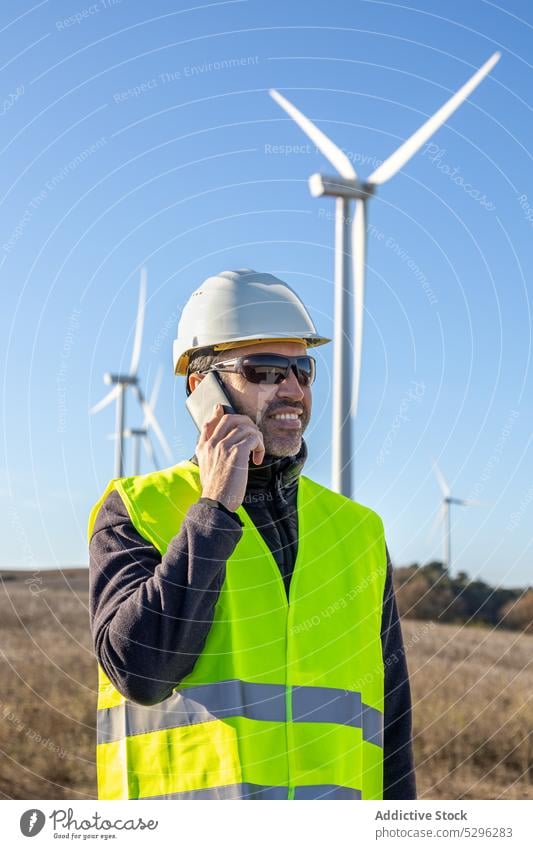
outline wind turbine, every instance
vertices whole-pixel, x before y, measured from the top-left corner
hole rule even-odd
[[[352,418],[356,416],[358,404],[361,364],[364,304],[367,225],[366,201],[376,192],[376,187],[386,182],[397,173],[473,91],[499,60],[501,53],[495,52],[445,104],[371,174],[367,181],[361,182],[347,155],[298,109],[275,89],[270,89],[270,94],[311,140],[338,172],[338,176],[326,176],[316,172],[309,179],[310,192],[314,197],[331,196],[336,197],[335,244],[334,365],[332,447],[332,489],[351,498],[352,434]],[[354,352],[352,369],[351,341],[349,308],[352,286],[350,270],[353,275],[354,302],[353,307]],[[355,215],[350,219],[351,201],[355,201]]]
[[[133,474],[136,475],[140,474],[140,459],[141,441],[144,446],[146,453],[151,461],[154,469],[158,469],[159,467],[152,441],[150,436],[149,429],[151,422],[149,415],[145,410],[144,420],[140,428],[126,428],[123,432],[124,438],[131,438],[133,441]],[[161,365],[158,370],[153,389],[149,400],[147,404],[152,414],[155,414],[155,410],[163,373]],[[160,431],[158,438],[162,445],[167,459],[171,462],[171,456],[170,449],[164,435]],[[109,438],[116,439],[116,434],[110,434]]]
[[[136,321],[132,354],[128,373],[104,373],[104,383],[114,386],[109,393],[90,409],[90,414],[96,414],[116,400],[115,455],[115,477],[122,477],[124,472],[125,402],[125,394],[128,387],[132,388],[136,395],[145,415],[145,419],[153,429],[167,457],[171,460],[171,454],[170,449],[152,410],[145,398],[139,384],[138,371],[142,342],[146,300],[146,269],[142,268]]]
[[[460,499],[451,496],[450,488],[436,462],[432,466],[443,497],[441,505],[437,518],[437,522],[433,525],[443,523],[444,529],[445,555],[445,566],[449,575],[451,566],[451,512],[450,508],[452,504],[462,506],[483,506],[484,502],[472,499]]]

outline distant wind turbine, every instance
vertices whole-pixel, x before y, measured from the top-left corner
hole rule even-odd
[[[270,89],[270,94],[311,140],[336,170],[339,176],[325,176],[316,172],[309,179],[310,192],[315,197],[326,195],[336,197],[335,240],[335,320],[334,333],[332,459],[332,488],[348,497],[352,496],[351,466],[352,462],[352,418],[356,416],[358,405],[362,349],[367,228],[366,202],[375,192],[377,186],[386,182],[398,172],[474,90],[499,60],[501,54],[496,51],[448,101],[370,175],[367,181],[361,182],[348,156],[298,109],[275,89]],[[354,286],[353,325],[353,370],[350,349],[351,340],[349,310],[352,273]],[[351,229],[350,208],[352,199],[356,206]]]
[[[146,400],[139,385],[138,370],[141,352],[146,300],[146,269],[142,268],[141,274],[140,288],[132,354],[128,373],[104,373],[104,383],[114,386],[109,393],[90,409],[90,414],[96,414],[116,400],[116,404],[115,449],[115,477],[122,477],[124,473],[124,439],[127,434],[133,435],[125,430],[125,393],[127,388],[131,387],[135,393],[144,413],[145,421],[143,428],[149,424],[155,433],[167,459],[171,462],[171,452],[169,447],[151,406]],[[153,449],[150,443],[149,454],[153,457]]]
[[[433,470],[442,494],[442,501],[436,521],[433,527],[433,531],[438,524],[442,524],[444,529],[445,566],[449,575],[451,567],[451,512],[450,508],[452,504],[460,506],[484,506],[485,503],[472,499],[461,499],[452,497],[450,488],[436,462],[433,462]]]
[[[149,415],[145,410],[144,420],[140,428],[125,428],[124,432],[124,438],[131,438],[133,442],[133,475],[140,475],[140,470],[141,441],[154,469],[160,469],[150,434],[149,430],[152,425]],[[158,370],[153,389],[147,405],[152,414],[155,414],[155,409],[163,374],[163,368],[160,366]],[[171,463],[171,453],[167,442],[161,430],[157,437],[164,448],[165,455]],[[110,434],[109,439],[116,439],[116,434]]]

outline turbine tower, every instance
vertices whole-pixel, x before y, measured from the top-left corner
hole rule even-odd
[[[269,93],[311,140],[336,170],[339,175],[327,176],[317,173],[309,178],[310,194],[315,197],[331,196],[336,198],[335,236],[334,373],[332,424],[332,489],[352,498],[352,420],[357,413],[361,367],[364,302],[367,225],[366,202],[375,192],[377,187],[392,178],[439,128],[480,83],[500,58],[500,53],[496,51],[448,101],[370,175],[364,183],[360,181],[352,164],[346,154],[297,108],[274,88]],[[353,289],[353,369],[352,362],[349,306]],[[355,214],[352,221],[350,215],[351,202],[355,201]]]
[[[170,449],[152,409],[146,400],[139,385],[138,370],[140,359],[144,322],[146,298],[146,269],[142,268],[136,321],[132,354],[128,373],[104,373],[104,383],[114,386],[109,393],[90,409],[90,414],[96,414],[116,400],[116,406],[115,447],[115,464],[114,477],[119,478],[124,475],[124,439],[126,435],[125,426],[125,397],[127,388],[131,387],[135,393],[145,416],[145,420],[153,429],[170,463],[171,455]]]
[[[451,496],[450,488],[436,462],[433,465],[434,472],[442,494],[442,503],[437,518],[437,524],[443,524],[444,530],[444,538],[445,566],[449,575],[451,567],[451,512],[450,508],[452,504],[462,506],[481,506],[485,503],[472,499],[460,499]]]

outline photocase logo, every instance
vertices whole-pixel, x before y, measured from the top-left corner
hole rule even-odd
[[[45,823],[45,815],[40,809],[30,809],[23,813],[20,820],[20,828],[23,835],[27,837],[32,837],[40,833]]]

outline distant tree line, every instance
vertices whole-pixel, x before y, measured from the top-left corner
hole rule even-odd
[[[533,634],[533,587],[515,589],[495,587],[479,579],[471,580],[466,572],[460,572],[452,578],[443,563],[434,561],[422,566],[415,564],[404,567],[398,567],[393,570],[393,577],[399,611],[401,617],[461,624],[496,626]]]

